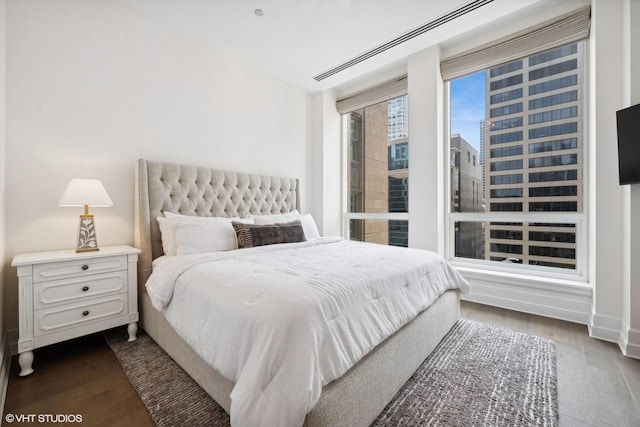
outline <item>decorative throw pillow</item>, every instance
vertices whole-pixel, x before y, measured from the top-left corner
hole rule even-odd
[[[293,243],[306,241],[304,232],[300,220],[296,220],[288,223],[280,223],[264,225],[249,224],[233,221],[232,225],[235,230],[239,249],[282,243]]]
[[[257,215],[253,217],[255,224],[261,225],[265,224],[286,223],[298,219],[300,220],[307,240],[315,239],[320,237],[316,224],[311,214],[301,214],[296,210],[285,214],[263,215]]]

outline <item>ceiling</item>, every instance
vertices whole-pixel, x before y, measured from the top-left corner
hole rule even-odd
[[[520,14],[531,6],[552,0],[494,0],[470,12],[320,81],[315,81],[314,77],[467,4],[473,0],[125,0],[127,4],[148,16],[180,30],[224,53],[254,66],[306,91],[313,92],[347,86],[371,72],[402,67],[409,55],[430,46],[448,40],[515,13]],[[256,16],[255,9],[261,9],[263,16]]]

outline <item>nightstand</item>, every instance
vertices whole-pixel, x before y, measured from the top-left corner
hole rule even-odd
[[[20,254],[14,257],[12,265],[17,267],[19,283],[19,339],[18,344],[20,376],[32,374],[33,349],[118,326],[128,324],[129,342],[136,339],[138,315],[137,294],[137,262],[139,250],[129,246],[101,247],[99,251],[77,253],[73,250]]]

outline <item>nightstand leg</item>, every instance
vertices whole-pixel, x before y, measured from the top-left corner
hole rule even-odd
[[[128,342],[131,342],[136,340],[137,328],[137,322],[133,322],[128,324],[128,331],[129,337]]]
[[[33,351],[26,351],[19,354],[19,359],[18,357],[19,364],[21,368],[20,376],[26,376],[34,372],[32,368],[32,363],[34,358]]]

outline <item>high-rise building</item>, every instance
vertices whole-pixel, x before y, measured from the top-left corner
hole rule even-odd
[[[484,203],[482,191],[482,169],[477,150],[458,134],[452,134],[450,144],[450,193],[451,197],[450,205],[453,212],[484,212]],[[483,259],[485,255],[484,238],[484,224],[480,222],[458,222],[455,226],[455,255],[459,257]]]
[[[349,188],[350,212],[377,213],[387,213],[408,212],[408,169],[409,165],[408,128],[408,103],[406,95],[350,112],[349,137]],[[408,246],[408,220],[360,219],[351,219],[350,224],[350,239],[400,246]]]
[[[483,137],[486,211],[491,212],[580,212],[583,208],[582,186],[583,140],[582,128],[584,44],[572,44],[489,69],[486,73],[486,116]],[[576,268],[576,224],[557,224],[520,221],[516,218],[489,224],[485,244],[487,259],[566,268]]]
[[[388,111],[387,117],[388,121],[387,131],[388,143],[387,151],[388,157],[388,212],[408,212],[408,178],[409,156],[408,125],[408,96],[402,96],[387,101]],[[408,220],[388,220],[388,245],[408,247]]]
[[[482,181],[482,193],[484,198],[486,191],[486,186],[485,182],[486,177],[485,162],[486,159],[485,154],[485,148],[486,140],[485,142],[486,132],[485,128],[487,124],[487,120],[480,120],[480,128],[479,143],[480,149],[479,156],[481,169]]]

